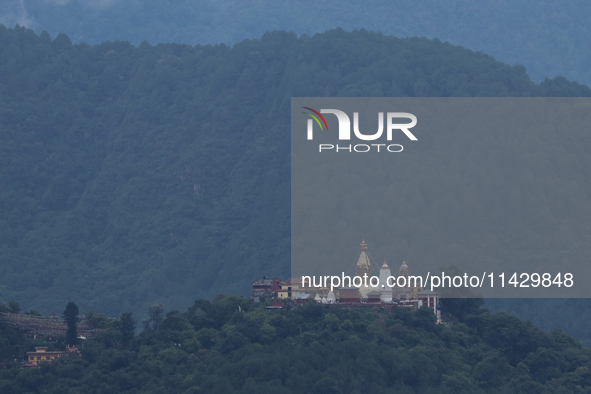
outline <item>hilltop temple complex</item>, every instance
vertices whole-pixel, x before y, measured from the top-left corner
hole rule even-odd
[[[360,252],[357,261],[355,275],[361,277],[365,275],[369,277],[374,275],[379,277],[379,285],[374,287],[368,287],[362,286],[358,288],[361,299],[367,299],[370,293],[375,292],[380,293],[380,299],[386,302],[392,302],[392,300],[408,300],[415,299],[418,293],[423,290],[424,287],[410,286],[409,275],[409,268],[404,260],[398,271],[398,276],[405,278],[404,282],[407,286],[397,287],[398,286],[391,287],[387,285],[388,278],[392,276],[392,271],[385,260],[377,276],[372,270],[371,261],[367,251],[368,247],[364,238],[360,246]]]
[[[289,299],[297,303],[310,300],[326,304],[367,305],[373,305],[380,304],[386,306],[396,305],[416,309],[422,306],[431,307],[440,321],[440,313],[438,307],[439,295],[418,285],[427,285],[423,283],[416,283],[410,272],[409,267],[404,260],[398,271],[398,275],[394,277],[389,266],[385,260],[378,272],[372,269],[372,261],[368,252],[368,246],[363,237],[353,277],[362,278],[378,277],[379,283],[372,285],[350,283],[343,279],[340,287],[331,288],[331,283],[322,282],[318,284],[309,277],[291,278],[284,282],[280,279],[267,277],[257,280],[253,283],[253,298],[256,303],[262,298],[271,298],[279,301]],[[280,308],[283,302],[276,302],[275,307]],[[393,282],[397,279],[396,286]]]

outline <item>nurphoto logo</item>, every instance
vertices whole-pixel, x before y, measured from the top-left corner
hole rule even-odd
[[[409,129],[413,128],[417,123],[417,119],[415,115],[405,112],[387,112],[384,117],[384,112],[378,112],[378,130],[372,134],[364,134],[359,129],[359,112],[353,112],[353,132],[356,138],[363,141],[375,141],[381,138],[384,133],[384,123],[386,123],[386,141],[392,141],[393,135],[395,131],[400,131],[412,141],[417,141],[416,137]],[[332,114],[336,116],[338,123],[338,137],[339,141],[351,141],[351,124],[350,117],[343,111],[336,109],[320,109],[320,112],[309,107],[302,107],[311,112],[302,112],[311,117],[307,119],[307,140],[314,140],[314,124],[316,123],[321,131],[328,130],[328,126],[323,114]],[[375,149],[377,152],[384,151],[395,153],[403,151],[403,146],[399,144],[374,143],[370,144],[341,145],[337,144],[319,144],[319,152],[328,151],[340,151],[365,153]],[[401,123],[397,123],[405,118],[411,122]]]

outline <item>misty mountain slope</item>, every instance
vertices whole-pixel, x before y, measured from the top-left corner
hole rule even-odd
[[[249,294],[252,280],[263,275],[285,277],[289,275],[290,198],[289,109],[291,96],[590,96],[589,89],[559,78],[535,85],[520,67],[510,67],[488,56],[434,40],[393,38],[363,31],[348,33],[338,29],[311,37],[275,32],[230,47],[171,44],[133,46],[125,42],[73,45],[67,36],[36,35],[30,30],[0,28],[0,292],[3,300],[18,300],[25,309],[35,308],[45,312],[57,312],[72,299],[84,310],[93,309],[114,315],[163,301],[168,308],[184,308],[197,298],[211,298],[220,292]],[[413,236],[423,240],[429,254],[428,234],[445,228],[418,228]],[[587,206],[587,186],[581,185],[576,204]],[[553,170],[549,181],[561,186],[565,175]],[[562,220],[559,212],[552,212],[540,225]],[[584,150],[589,138],[581,136],[577,152]],[[574,225],[588,223],[585,210]],[[444,261],[457,259],[452,248]],[[437,212],[437,200],[426,209]],[[506,255],[519,255],[520,250],[508,250]],[[574,160],[589,160],[576,154]]]
[[[0,22],[10,27],[19,24],[35,30],[38,34],[46,29],[53,37],[62,32],[68,34],[74,42],[100,43],[106,41],[127,40],[136,45],[146,40],[152,44],[164,42],[178,42],[190,44],[230,44],[261,35],[267,31],[284,30],[312,34],[339,27],[349,31],[363,28],[401,37],[420,36],[439,39],[487,53],[504,62],[524,65],[533,79],[539,82],[546,77],[561,76],[591,85],[591,75],[587,66],[591,60],[588,49],[591,44],[591,4],[583,0],[563,2],[523,0],[505,1],[480,0],[467,2],[460,0],[441,1],[429,0],[420,2],[403,0],[329,1],[279,1],[261,0],[242,2],[223,0],[212,1],[163,0],[5,0],[0,12]]]

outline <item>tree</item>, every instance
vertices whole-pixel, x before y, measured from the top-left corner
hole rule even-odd
[[[124,347],[127,347],[133,338],[135,329],[136,328],[135,321],[132,316],[132,312],[122,313],[120,320],[120,324],[121,340]]]
[[[67,305],[65,310],[63,314],[67,327],[67,343],[72,346],[76,345],[77,341],[77,324],[79,320],[78,316],[79,314],[79,310],[77,306],[74,302],[69,302]]]
[[[20,304],[14,301],[10,301],[9,304],[9,306],[11,313],[18,314],[21,310]]]
[[[96,313],[93,311],[85,311],[84,315],[86,322],[92,329],[102,329],[100,330],[114,329],[118,328],[118,321],[115,319],[107,316],[103,313]]]
[[[338,394],[342,392],[339,388],[338,382],[331,378],[325,377],[320,380],[313,385],[311,393],[334,394]]]
[[[164,311],[164,307],[162,303],[158,303],[160,304],[155,304],[149,307],[148,308],[148,312],[149,318],[141,320],[145,330],[149,330],[158,331],[159,328],[164,319],[163,315]]]

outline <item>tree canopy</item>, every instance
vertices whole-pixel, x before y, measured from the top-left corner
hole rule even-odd
[[[489,54],[509,64],[523,64],[536,81],[559,75],[591,85],[591,72],[587,66],[589,61],[591,6],[587,0],[574,0],[559,3],[549,0],[473,0],[469,2],[462,0],[424,0],[419,2],[398,0],[283,1],[267,0],[240,2],[229,0],[144,0],[140,2],[108,0],[94,1],[4,0],[0,22],[12,27],[17,23],[33,29],[39,34],[45,29],[54,37],[63,32],[69,35],[74,42],[96,44],[106,41],[127,40],[136,45],[146,40],[152,44],[174,42],[188,44],[225,44],[229,45],[279,29],[310,35],[324,32],[328,29],[342,28],[348,31],[363,28],[401,37],[420,36],[439,39]]]
[[[401,308],[346,307],[313,303],[268,313],[262,304],[255,304],[239,296],[218,296],[214,301],[198,300],[185,312],[169,311],[157,331],[148,327],[124,346],[124,338],[116,326],[97,332],[97,336],[82,343],[80,356],[73,354],[51,362],[42,362],[40,368],[22,369],[12,362],[13,354],[22,357],[24,349],[40,342],[19,336],[0,326],[0,360],[7,368],[0,368],[0,390],[5,393],[77,391],[90,392],[237,393],[279,392],[284,393],[388,393],[392,392],[483,393],[529,392],[550,393],[563,392],[586,393],[591,385],[591,352],[561,330],[544,333],[532,324],[505,313],[491,314],[487,310],[475,308],[449,327],[435,324],[434,312],[426,307],[414,312]],[[11,338],[9,345],[3,338]]]

